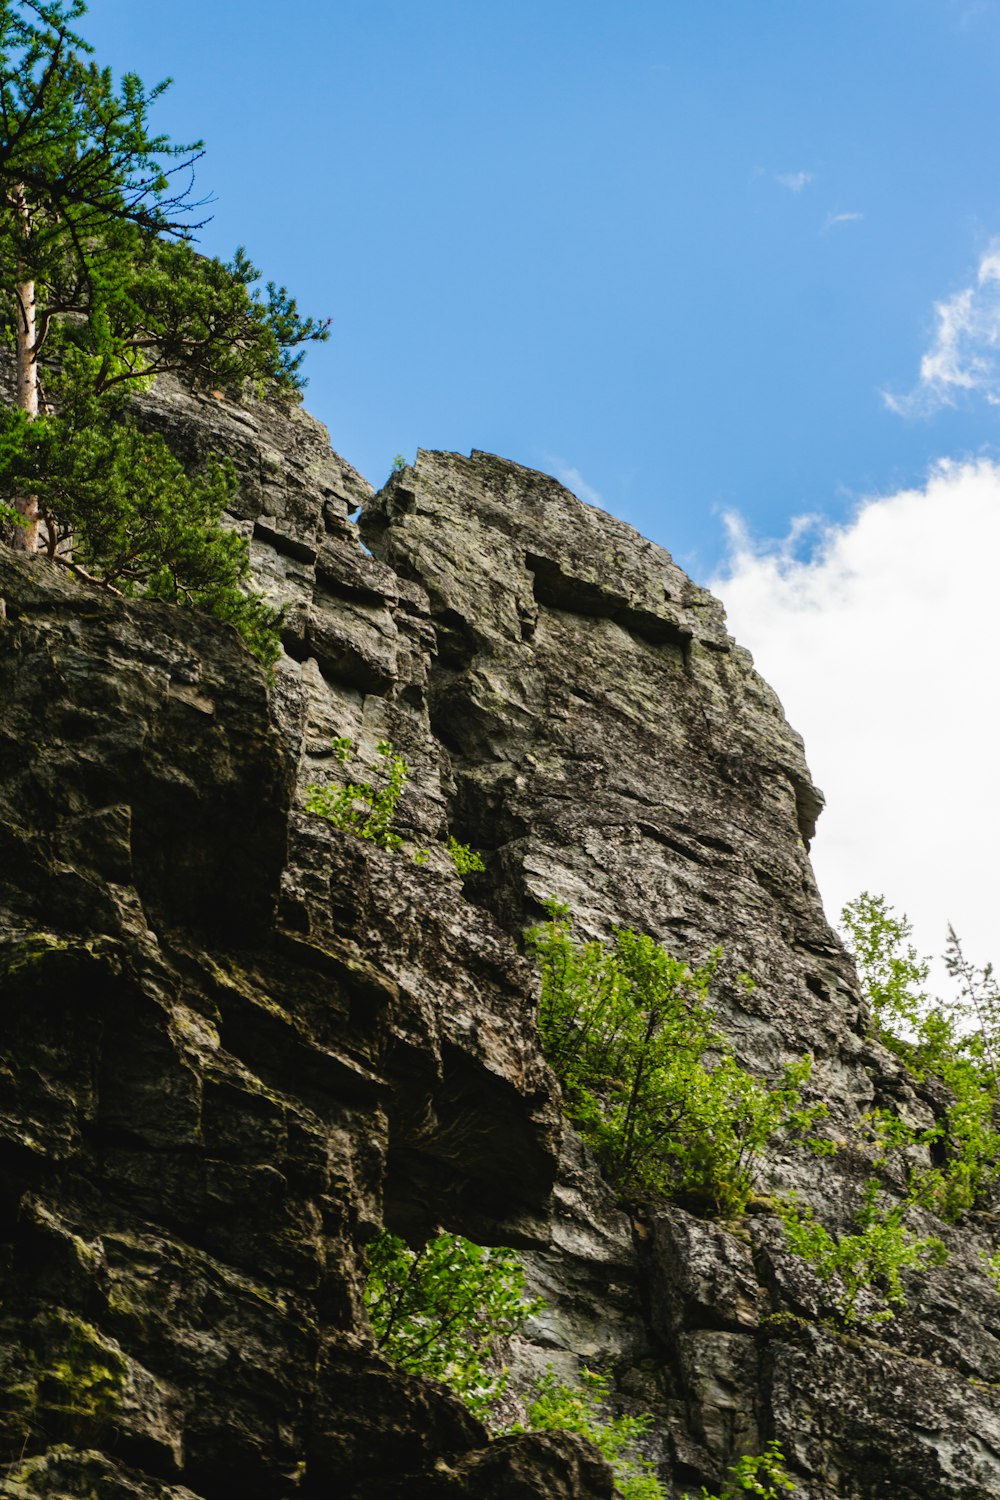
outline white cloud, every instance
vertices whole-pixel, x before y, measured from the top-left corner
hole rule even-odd
[[[864,213],[859,211],[845,211],[828,214],[820,232],[824,234],[837,225],[864,220]]]
[[[802,170],[792,173],[774,174],[776,182],[793,193],[798,194],[810,183],[815,179],[812,172]]]
[[[757,545],[736,518],[730,520],[730,552],[726,572],[711,585],[725,603],[732,633],[753,652],[758,670],[778,691],[791,723],[803,734],[812,774],[828,798],[813,847],[814,865],[830,919],[862,888],[882,893],[913,920],[919,950],[939,956],[951,920],[974,962],[999,961],[1000,801],[997,790],[997,753],[1000,742],[1000,677],[996,665],[998,561],[1000,557],[1000,464],[939,465],[924,487],[865,502],[851,522],[841,527],[802,517],[782,544]],[[810,531],[816,541],[810,557],[802,556]]]
[[[992,405],[1000,405],[1000,363],[996,357],[1000,342],[1000,242],[994,242],[980,260],[975,282],[935,305],[936,329],[933,342],[921,359],[919,378],[912,391],[901,396],[883,390],[883,399],[889,408],[901,416],[926,416],[943,406],[955,406],[959,393],[977,393]]]
[[[567,463],[557,455],[545,454],[544,459],[546,466],[561,483],[580,499],[591,505],[604,509],[608,508],[607,503],[598,491],[588,484],[578,468]]]

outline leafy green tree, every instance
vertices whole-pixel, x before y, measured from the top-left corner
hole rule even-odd
[[[480,1247],[458,1235],[443,1233],[431,1239],[418,1251],[410,1250],[402,1240],[384,1231],[368,1246],[364,1297],[377,1347],[407,1373],[439,1380],[448,1385],[487,1424],[509,1382],[509,1372],[500,1359],[503,1342],[545,1304],[524,1299],[524,1271],[512,1251]],[[663,1500],[664,1493],[649,1464],[635,1446],[653,1422],[649,1415],[609,1417],[603,1409],[609,1392],[607,1379],[584,1368],[575,1383],[560,1382],[550,1370],[539,1380],[527,1402],[530,1431],[574,1431],[591,1439],[611,1465],[623,1500]]]
[[[83,0],[0,0],[0,324],[16,351],[18,408],[25,420],[4,422],[1,502],[12,544],[33,553],[45,517],[50,557],[71,561],[65,539],[70,532],[92,576],[124,582],[120,569],[100,551],[104,536],[119,537],[127,503],[125,460],[131,455],[134,510],[149,496],[146,469],[154,468],[160,502],[155,526],[144,528],[147,541],[158,531],[169,554],[159,559],[130,544],[128,591],[187,601],[232,620],[251,640],[265,628],[265,657],[277,648],[261,599],[242,607],[230,589],[244,593],[248,567],[245,543],[219,541],[219,470],[170,496],[163,447],[136,432],[124,443],[112,436],[113,426],[130,422],[121,396],[129,387],[171,370],[191,381],[236,388],[249,380],[292,396],[300,387],[301,344],[327,336],[327,326],[301,317],[287,291],[272,284],[257,292],[258,272],[241,249],[229,265],[197,255],[187,240],[198,225],[190,181],[202,144],[176,145],[150,129],[149,113],[169,82],[148,89],[131,73],[116,87],[110,72],[87,58],[91,48],[73,27],[87,10]],[[98,524],[96,453],[103,447],[116,482],[107,493],[108,521]],[[71,485],[88,464],[92,478],[87,503],[73,506]],[[87,426],[87,455],[67,460],[65,450]],[[197,523],[207,534],[199,543],[192,528]],[[143,530],[134,515],[125,529]],[[205,504],[191,506],[199,487]]]
[[[807,1056],[787,1065],[776,1085],[757,1078],[739,1065],[716,1024],[708,998],[720,954],[694,971],[644,935],[620,928],[611,943],[575,943],[567,908],[551,902],[548,921],[528,931],[526,941],[542,972],[539,1026],[542,1049],[562,1082],[566,1110],[595,1150],[606,1174],[623,1192],[649,1191],[684,1195],[721,1214],[736,1216],[744,1211],[768,1143],[782,1133],[804,1134],[822,1151],[833,1146],[816,1138],[813,1127],[826,1111],[823,1105],[804,1106],[801,1096],[812,1070]]]
[[[864,1120],[877,1171],[893,1157],[906,1185],[903,1197],[889,1197],[876,1174],[864,1181],[851,1232],[831,1232],[791,1196],[779,1202],[778,1208],[787,1242],[831,1286],[838,1311],[845,1324],[858,1320],[861,1293],[873,1290],[886,1306],[865,1318],[877,1322],[893,1317],[892,1308],[906,1305],[902,1272],[924,1270],[947,1259],[947,1249],[938,1237],[916,1234],[910,1226],[911,1212],[918,1205],[954,1222],[974,1207],[1000,1175],[1000,1134],[996,1127],[997,1085],[996,1057],[1000,1003],[991,969],[977,970],[966,959],[951,928],[946,963],[960,987],[957,1001],[945,1002],[926,993],[929,965],[912,947],[908,919],[897,915],[884,897],[865,892],[843,909],[842,921],[880,1040],[903,1061],[916,1082],[934,1078],[944,1084],[950,1102],[932,1126],[916,1129],[892,1110],[876,1107]],[[994,1276],[998,1256],[986,1256],[988,1271]]]
[[[953,1221],[973,1207],[1000,1174],[1000,1132],[996,1129],[998,1026],[1000,1007],[991,968],[979,971],[966,961],[957,938],[950,928],[946,965],[959,983],[959,998],[951,1003],[933,999],[925,992],[930,965],[912,948],[908,919],[898,916],[883,896],[863,893],[843,909],[842,922],[855,959],[863,992],[871,1005],[880,1040],[902,1060],[917,1080],[932,1076],[946,1084],[951,1100],[941,1120],[929,1130],[914,1132],[883,1110],[871,1120],[879,1146],[904,1152],[916,1144],[934,1150],[939,1164],[918,1169],[907,1167],[911,1199]]]
[[[200,147],[178,147],[148,132],[147,111],[163,87],[147,93],[138,78],[128,74],[117,94],[108,71],[83,62],[80,54],[91,50],[71,26],[86,12],[82,0],[7,0],[0,7],[0,110],[4,138],[0,151],[0,272],[7,297],[3,311],[16,348],[18,406],[31,419],[40,411],[40,356],[45,345],[66,314],[92,314],[102,302],[105,285],[120,280],[127,251],[135,247],[135,236],[181,232],[191,202],[185,192],[171,193],[169,163],[185,157],[189,167]],[[37,513],[34,497],[17,498],[25,524],[15,535],[29,552],[37,546]]]
[[[594,1443],[614,1471],[616,1487],[623,1500],[664,1500],[665,1492],[654,1471],[653,1465],[636,1446],[653,1425],[650,1415],[609,1417],[604,1409],[608,1396],[608,1379],[584,1366],[575,1382],[560,1381],[551,1368],[540,1378],[528,1403],[529,1431],[566,1431],[580,1434]]]
[[[864,892],[842,909],[841,920],[855,964],[863,993],[871,1006],[875,1022],[881,1034],[894,1046],[915,1041],[929,1003],[925,988],[929,973],[929,962],[919,957],[910,940],[911,926],[905,916],[898,917],[884,896]]]
[[[1000,1090],[1000,991],[991,962],[979,969],[966,959],[960,940],[950,923],[944,959],[948,973],[958,986],[957,1006],[973,1022],[972,1037],[980,1069],[988,1079],[994,1095]]]
[[[761,1455],[744,1455],[729,1470],[730,1477],[720,1494],[712,1495],[702,1486],[698,1500],[740,1500],[747,1494],[755,1495],[765,1500],[780,1500],[779,1491],[794,1491],[796,1486],[784,1470],[784,1456],[780,1446],[776,1441],[772,1441]]]
[[[881,1192],[877,1178],[870,1178],[864,1184],[853,1233],[831,1234],[806,1207],[801,1207],[792,1195],[778,1201],[784,1233],[791,1249],[811,1265],[821,1280],[831,1286],[838,1313],[847,1326],[859,1320],[858,1303],[862,1292],[870,1290],[879,1294],[887,1305],[860,1321],[883,1322],[893,1318],[892,1308],[907,1305],[901,1273],[905,1270],[920,1270],[945,1263],[948,1251],[938,1237],[916,1235],[907,1227],[908,1200],[892,1202]]]
[[[443,1233],[431,1239],[418,1251],[410,1250],[402,1240],[384,1231],[367,1249],[368,1272],[364,1296],[377,1347],[403,1369],[411,1373],[440,1380],[451,1387],[475,1414],[484,1418],[508,1384],[509,1374],[498,1359],[497,1343],[512,1333],[542,1304],[524,1300],[524,1270],[510,1250],[482,1248],[458,1235]]]

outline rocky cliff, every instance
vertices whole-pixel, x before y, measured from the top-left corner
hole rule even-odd
[[[983,1500],[1000,1494],[1000,1301],[982,1266],[979,1221],[937,1229],[951,1260],[914,1284],[907,1311],[888,1324],[838,1330],[823,1285],[787,1250],[763,1195],[740,1224],[723,1226],[668,1203],[629,1218],[560,1114],[559,1089],[537,1049],[535,978],[518,945],[523,926],[555,895],[593,935],[632,925],[692,962],[724,944],[717,1005],[741,1062],[766,1076],[808,1049],[832,1134],[849,1141],[861,1112],[888,1101],[918,1122],[940,1108],[873,1039],[848,961],[823,917],[806,852],[822,802],[776,699],[726,632],[721,607],[650,543],[541,475],[485,454],[422,453],[375,496],[306,414],[164,390],[142,398],[143,416],[189,458],[227,452],[242,478],[238,514],[261,582],[286,606],[285,655],[270,683],[229,630],[191,612],[118,599],[42,560],[0,559],[0,1495],[205,1500],[296,1497],[611,1500],[612,1475],[585,1440],[555,1433],[495,1439],[443,1388],[402,1374],[373,1351],[360,1298],[364,1246],[383,1223],[414,1242],[441,1227],[518,1250],[545,1305],[510,1351],[517,1376],[587,1364],[610,1375],[620,1410],[654,1413],[648,1448],[671,1497],[719,1482],[736,1455],[779,1441],[801,1500]],[[411,766],[400,828],[430,855],[423,867],[303,813],[303,789],[331,766],[331,736],[350,735],[368,760],[387,737]],[[835,1216],[865,1166],[850,1145],[828,1160],[775,1152],[763,1187],[790,1188]],[[459,881],[443,848],[449,833],[487,853],[487,873]]]

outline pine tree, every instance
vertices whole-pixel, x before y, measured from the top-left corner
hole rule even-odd
[[[256,288],[259,273],[241,248],[229,264],[197,254],[190,242],[203,203],[192,196],[193,170],[203,143],[178,145],[150,130],[149,112],[170,81],[147,90],[136,74],[125,74],[119,85],[89,58],[91,48],[73,27],[86,12],[85,0],[0,0],[0,325],[16,349],[17,411],[5,413],[0,434],[0,492],[12,500],[10,538],[16,547],[34,553],[46,520],[48,553],[56,557],[60,534],[71,528],[92,572],[110,582],[116,565],[101,554],[101,538],[142,531],[140,516],[128,514],[125,457],[131,452],[139,478],[153,465],[162,479],[170,468],[161,442],[136,433],[125,443],[113,429],[130,423],[124,396],[129,387],[165,372],[179,372],[190,382],[238,389],[248,380],[291,396],[298,392],[302,344],[327,337],[327,325],[301,316],[286,290],[269,283],[262,295]],[[180,558],[191,555],[192,526],[217,530],[221,476],[209,474],[200,512],[178,467],[175,491],[163,486],[161,510],[169,517],[187,515],[185,535],[169,542],[178,598],[203,600],[212,560],[201,547],[197,585],[188,581]],[[99,477],[101,445],[113,458],[117,486],[107,503],[114,516],[103,516],[98,485],[90,484],[85,505],[77,500],[82,461]],[[147,528],[121,582],[131,591],[149,591],[154,575],[163,580]],[[229,541],[215,547],[225,579],[232,583],[235,554]],[[235,571],[246,577],[245,556]]]
[[[191,197],[192,168],[202,153],[202,142],[179,146],[150,131],[148,112],[169,85],[168,79],[148,91],[136,75],[127,73],[116,90],[110,71],[84,58],[92,49],[71,27],[87,11],[83,0],[0,0],[0,283],[7,292],[6,321],[13,329],[17,355],[18,406],[31,418],[41,410],[41,357],[48,344],[56,361],[68,336],[94,356],[90,372],[96,393],[168,369],[220,383],[271,378],[289,390],[297,387],[295,345],[326,336],[326,325],[302,318],[285,290],[269,284],[265,301],[251,291],[259,273],[241,249],[230,265],[196,255],[188,240],[201,223],[192,216],[204,205]],[[22,532],[21,545],[32,551],[35,542]]]

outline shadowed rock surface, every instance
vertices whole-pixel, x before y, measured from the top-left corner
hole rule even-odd
[[[722,609],[658,548],[545,477],[488,455],[423,454],[377,494],[329,449],[325,431],[304,412],[192,396],[167,386],[141,399],[141,412],[188,460],[228,453],[242,478],[236,524],[250,537],[258,580],[287,607],[284,656],[270,684],[230,630],[189,612],[117,599],[49,563],[0,552],[0,1451],[0,1495],[286,1500],[298,1495],[363,1500],[611,1500],[611,1473],[586,1441],[554,1433],[495,1439],[443,1387],[402,1375],[373,1350],[360,1299],[364,1245],[383,1224],[415,1240],[442,1227],[519,1250],[546,1305],[511,1349],[521,1388],[546,1364],[571,1375],[582,1362],[612,1378],[618,1411],[654,1413],[648,1449],[672,1498],[720,1482],[733,1458],[778,1439],[802,1500],[983,1500],[1000,1495],[1000,1302],[982,1266],[986,1220],[933,1228],[952,1249],[950,1264],[913,1282],[908,1310],[874,1332],[837,1333],[827,1290],[785,1246],[765,1193],[791,1187],[846,1226],[867,1164],[856,1148],[828,1160],[776,1151],[745,1221],[727,1227],[666,1203],[630,1219],[560,1116],[558,1088],[536,1047],[534,979],[517,939],[549,895],[566,900],[589,933],[632,925],[692,962],[724,944],[718,1012],[742,1063],[768,1076],[808,1049],[833,1136],[847,1136],[863,1111],[890,1100],[929,1122],[942,1101],[920,1095],[870,1033],[849,963],[823,916],[806,852],[822,802],[776,699],[726,633]],[[387,737],[411,766],[398,826],[427,864],[355,839],[301,811],[305,786],[332,771],[331,736],[351,735],[366,767]],[[449,832],[487,853],[487,874],[458,881],[444,847]]]

